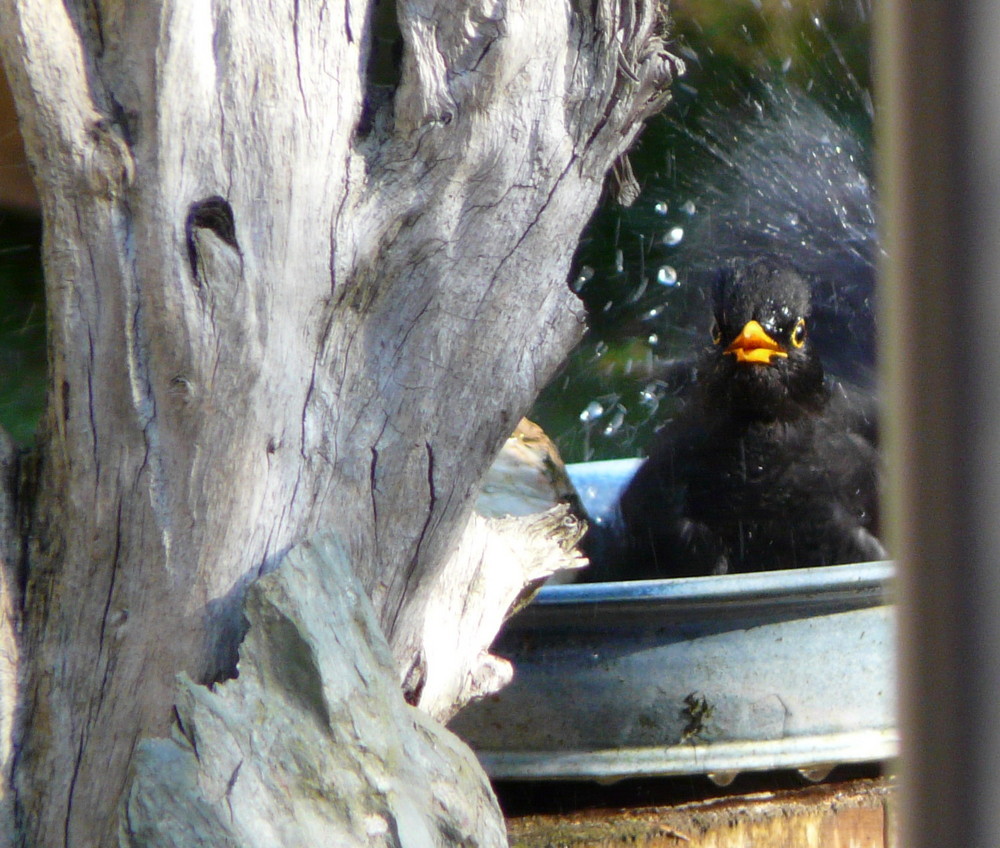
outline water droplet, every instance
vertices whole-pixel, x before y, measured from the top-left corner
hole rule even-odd
[[[654,381],[646,385],[640,392],[640,404],[654,411],[658,405],[660,397],[659,396],[658,386]]]
[[[571,287],[574,292],[579,292],[593,277],[595,273],[594,269],[591,267],[586,265],[581,267],[579,274]]]
[[[683,212],[689,216],[693,216],[696,212],[696,206],[694,202],[689,199],[680,207]]]
[[[657,272],[656,279],[659,284],[665,286],[676,286],[678,281],[677,271],[671,266],[667,265],[661,267]],[[656,317],[651,314],[650,317]]]
[[[674,246],[680,243],[684,236],[684,231],[682,227],[673,227],[665,233],[662,238],[662,243],[667,246]]]
[[[791,56],[787,56],[782,62],[781,69],[783,73],[788,73],[792,66],[792,60]]]
[[[662,201],[656,203],[654,209],[655,212],[660,215],[667,215],[669,208],[668,203]]]
[[[617,249],[615,255],[615,272],[621,274],[624,270],[624,260],[623,253],[622,249]]]
[[[579,418],[582,422],[587,423],[601,417],[605,411],[603,405],[596,401],[591,401],[584,410],[580,413]]]
[[[648,336],[647,341],[650,346],[654,347],[659,344],[659,338],[658,334],[653,333]]]
[[[619,407],[604,428],[602,432],[604,436],[610,436],[619,430],[624,421],[624,409]]]
[[[798,214],[794,212],[790,212],[785,215],[786,222],[789,226],[794,227],[798,227],[800,222],[800,218]]]
[[[658,306],[651,309],[645,314],[645,319],[650,320],[654,319],[660,316],[663,311],[663,306]]]

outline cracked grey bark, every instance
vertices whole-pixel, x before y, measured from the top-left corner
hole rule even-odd
[[[22,558],[21,554],[23,542],[18,522],[17,498],[18,486],[18,465],[15,447],[4,430],[0,427],[0,772],[3,788],[0,792],[0,847],[10,843],[14,825],[12,796],[7,787],[13,763],[14,729],[19,658],[17,627],[20,603],[19,594],[21,579],[18,571]]]
[[[0,0],[0,46],[42,201],[49,332],[50,386],[34,500],[22,505],[31,524],[22,641],[19,748],[14,784],[24,842],[34,845],[112,845],[137,743],[168,731],[176,673],[204,684],[232,673],[242,625],[238,607],[247,585],[320,528],[336,531],[379,619],[410,701],[419,704],[436,657],[427,654],[427,619],[465,613],[437,601],[469,575],[460,544],[479,479],[506,436],[583,330],[582,309],[564,283],[576,238],[596,203],[605,173],[664,99],[673,64],[658,33],[662,12],[656,0],[530,3],[399,0],[397,10],[403,46],[400,79],[390,97],[367,82],[373,3],[288,0]]]

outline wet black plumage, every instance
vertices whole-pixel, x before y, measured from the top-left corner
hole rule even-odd
[[[875,443],[876,416],[871,395],[825,379],[822,365],[810,342],[810,285],[791,262],[774,254],[733,260],[719,272],[712,288],[712,342],[698,360],[695,380],[679,413],[659,431],[648,458],[620,498],[620,522],[603,541],[600,556],[618,579],[722,573],[822,565],[878,559],[886,555],[878,539],[878,458]]]

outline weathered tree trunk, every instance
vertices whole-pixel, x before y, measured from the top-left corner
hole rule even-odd
[[[19,650],[17,631],[20,618],[20,588],[17,564],[23,559],[24,538],[18,523],[17,495],[18,479],[17,457],[14,445],[0,428],[0,776],[0,846],[11,844],[14,828],[12,788],[10,784],[15,732],[15,711],[18,692]]]
[[[605,173],[664,97],[672,66],[658,31],[662,13],[656,0],[507,2],[399,1],[402,61],[391,97],[372,82],[373,1],[0,0],[0,43],[43,205],[51,384],[33,496],[18,507],[29,523],[22,638],[21,727],[14,783],[20,825],[27,844],[110,845],[139,738],[165,734],[171,722],[175,674],[206,684],[232,674],[243,624],[238,606],[247,585],[320,528],[335,530],[374,606],[410,701],[418,703],[435,658],[424,644],[428,618],[461,614],[439,603],[443,587],[468,569],[456,552],[478,482],[499,446],[582,331],[582,310],[564,282],[576,238],[597,201]]]

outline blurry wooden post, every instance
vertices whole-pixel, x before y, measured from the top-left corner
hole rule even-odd
[[[901,844],[910,848],[994,846],[1000,833],[1000,804],[995,773],[1000,756],[1000,526],[1000,360],[995,349],[1000,316],[1000,99],[999,6],[986,0],[942,4],[893,1],[875,5],[879,12],[880,155],[886,237],[884,382],[889,416],[887,431],[893,485],[889,496],[900,578],[901,722]]]
[[[463,538],[478,483],[498,448],[583,331],[582,309],[565,282],[576,239],[598,200],[606,173],[665,99],[674,64],[662,42],[663,8],[658,0],[549,1],[529,4],[402,0],[395,5],[359,0],[332,3],[171,0],[0,0],[0,49],[15,101],[44,216],[50,372],[48,406],[36,456],[25,462],[1,452],[0,533],[7,562],[3,616],[4,657],[21,679],[19,736],[3,721],[6,761],[16,740],[16,811],[24,844],[77,846],[114,845],[133,752],[140,738],[167,733],[177,672],[207,684],[232,674],[242,627],[239,604],[248,584],[321,528],[335,532],[372,603],[408,700],[435,715],[447,715],[462,694],[427,688],[455,653],[429,647],[428,628],[461,630],[470,546]]]

